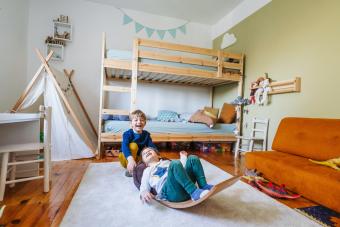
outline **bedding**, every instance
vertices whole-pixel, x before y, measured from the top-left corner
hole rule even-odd
[[[187,122],[189,123],[179,122],[165,122],[155,121],[147,121],[146,125],[144,129],[151,133],[169,133],[184,134],[191,133],[214,134],[233,134],[233,132],[236,128],[236,124],[221,124],[217,123],[212,130],[204,124],[194,123]],[[109,120],[104,123],[103,131],[109,133],[122,133],[130,128],[130,121],[115,121]]]
[[[213,71],[217,71],[217,67],[205,66],[198,65],[192,64],[181,63],[165,61],[150,59],[143,58],[139,58],[139,62],[142,63],[150,64],[163,65],[172,67],[185,68],[191,68],[204,70]],[[130,51],[123,50],[109,49],[107,52],[107,58],[116,60],[120,60],[131,61],[132,59],[132,52]]]

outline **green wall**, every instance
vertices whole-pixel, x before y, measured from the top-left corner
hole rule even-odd
[[[270,103],[266,106],[251,105],[246,107],[249,113],[244,115],[243,131],[249,133],[249,124],[254,116],[270,118],[269,137],[269,149],[278,125],[281,119],[288,116],[328,118],[340,118],[340,0],[274,0],[227,32],[236,34],[237,42],[225,50],[240,53],[246,53],[245,68],[244,96],[249,98],[249,92],[250,83],[268,71],[269,77],[276,81],[291,79],[298,75],[302,78],[301,93],[276,94],[271,96]],[[230,86],[217,88],[214,99],[215,107],[230,99]],[[214,40],[214,48],[218,50],[222,40],[221,36]],[[236,98],[237,90],[232,87],[231,91]]]

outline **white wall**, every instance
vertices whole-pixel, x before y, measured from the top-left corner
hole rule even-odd
[[[0,0],[0,74],[0,113],[10,109],[14,103],[19,97],[26,83],[26,55],[28,8],[28,2],[20,0]]]
[[[100,67],[101,42],[102,32],[107,32],[108,47],[113,48],[127,50],[132,49],[132,42],[134,37],[138,36],[144,38],[148,38],[143,30],[136,35],[134,31],[134,25],[130,24],[125,26],[122,25],[122,12],[112,6],[95,3],[82,0],[62,0],[58,1],[46,0],[30,0],[28,35],[28,43],[27,58],[28,56],[27,71],[28,79],[31,79],[39,65],[39,61],[33,50],[36,47],[41,50],[45,51],[44,41],[47,35],[52,35],[52,20],[61,14],[68,15],[73,26],[73,39],[71,43],[67,43],[64,53],[64,62],[53,62],[52,65],[60,69],[75,69],[75,74],[73,81],[93,123],[98,124],[99,101]],[[154,115],[158,109],[170,108],[180,111],[193,111],[210,103],[209,89],[205,88],[192,88],[177,86],[139,85],[138,92],[139,107],[143,109],[148,115]],[[205,25],[190,22],[187,26],[187,35],[179,33],[175,40],[168,33],[163,40],[178,43],[211,48],[212,44],[210,36],[210,27]],[[175,27],[181,25],[183,21],[172,18],[164,17],[133,11],[127,11],[129,15],[138,21],[152,27],[160,29]],[[153,34],[153,39],[158,39],[157,35]],[[129,98],[125,101],[129,104]]]

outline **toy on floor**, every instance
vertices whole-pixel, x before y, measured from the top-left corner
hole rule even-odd
[[[301,196],[297,194],[290,194],[286,191],[285,186],[283,183],[281,186],[277,186],[262,177],[262,173],[258,172],[255,168],[255,170],[249,169],[251,170],[247,169],[245,171],[245,176],[241,177],[247,180],[250,185],[267,194],[275,198],[294,199],[298,198]]]
[[[316,164],[318,164],[330,167],[337,170],[340,170],[340,157],[338,158],[331,159],[324,161],[317,161],[310,159],[308,160]]]
[[[277,186],[275,185],[271,182],[266,183],[259,179],[255,179],[255,183],[260,190],[265,193],[275,198],[290,199],[296,199],[300,197],[302,195],[296,194],[290,194],[286,191],[285,186],[283,183],[281,186]]]

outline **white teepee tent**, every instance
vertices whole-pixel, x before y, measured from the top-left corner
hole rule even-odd
[[[42,94],[44,98],[44,106],[52,106],[52,125],[51,156],[53,161],[76,159],[93,157],[96,151],[97,136],[94,129],[81,106],[81,104],[77,98],[68,78],[62,73],[48,65],[48,62],[52,55],[52,51],[45,60],[38,50],[36,51],[42,63],[42,64],[33,78],[11,111],[16,112],[24,109],[34,104]],[[64,89],[60,88],[62,87],[67,87]]]

